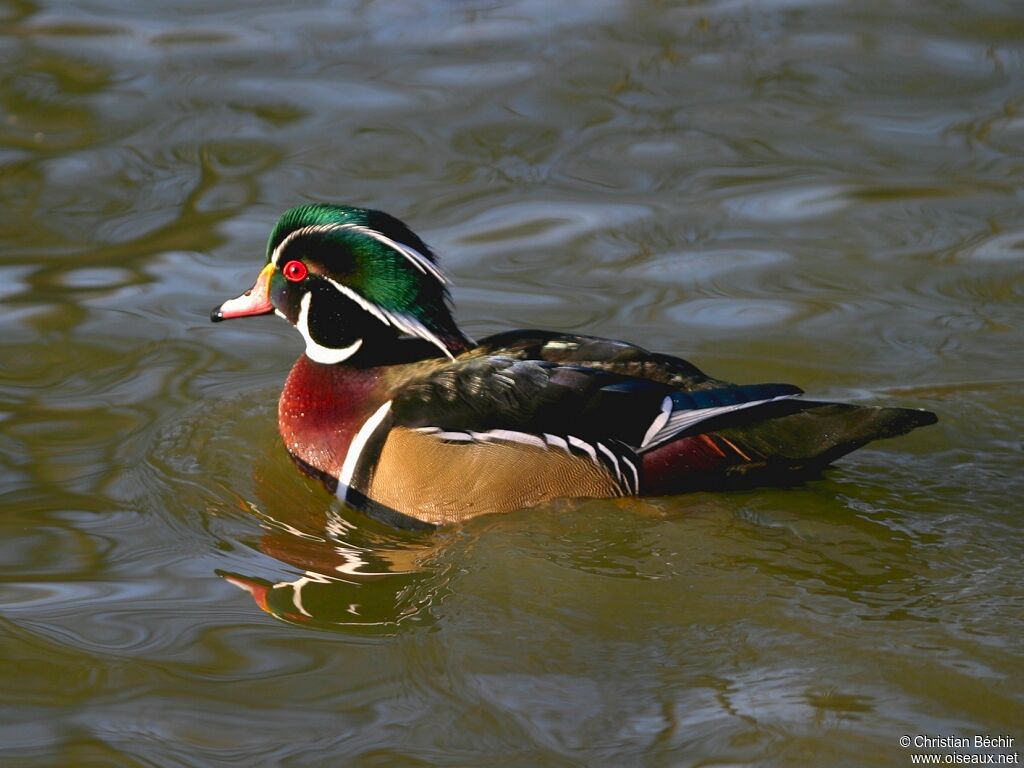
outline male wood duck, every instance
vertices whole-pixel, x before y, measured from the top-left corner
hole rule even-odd
[[[429,247],[402,222],[384,212],[337,205],[307,204],[285,211],[270,234],[265,265],[252,288],[213,310],[212,321],[275,313],[295,326],[305,341],[305,352],[292,367],[279,402],[279,427],[289,454],[304,471],[321,479],[340,498],[393,525],[412,527],[458,522],[483,514],[533,506],[560,497],[661,496],[693,489],[778,481],[816,470],[872,440],[895,436],[937,421],[933,412],[900,408],[860,406],[805,400],[796,386],[779,383],[736,385],[709,377],[687,361],[616,340],[538,330],[507,331],[474,342],[457,327],[449,308],[447,281]]]

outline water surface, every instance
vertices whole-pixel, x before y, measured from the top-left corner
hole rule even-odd
[[[0,1],[0,362],[0,579],[0,760],[10,765],[687,766],[909,765],[901,734],[1024,736],[1024,545],[1021,538],[1024,303],[1024,12],[1017,2],[644,2],[633,0],[554,5],[530,0],[252,3]],[[310,198],[383,208],[401,217],[435,247],[452,277],[459,319],[472,335],[531,325],[625,338],[691,359],[713,375],[737,381],[793,381],[818,397],[931,408],[939,425],[853,454],[819,479],[799,487],[620,502],[566,502],[425,535],[393,531],[339,505],[292,467],[276,436],[276,397],[302,340],[276,317],[210,326],[209,308],[252,284],[271,225],[283,209]]]

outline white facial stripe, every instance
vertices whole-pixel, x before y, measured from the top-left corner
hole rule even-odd
[[[339,227],[339,225],[333,224],[321,224],[319,225],[312,225],[298,229],[288,234],[278,245],[273,252],[271,258],[271,262],[277,265],[280,257],[289,244],[295,239],[305,235],[331,231]]]
[[[454,357],[442,341],[419,321],[407,315],[401,315],[389,312],[387,314],[391,321],[396,327],[410,335],[422,338],[437,346],[450,360],[454,360]]]
[[[386,326],[391,324],[385,312],[375,304],[369,301],[352,289],[328,277],[321,275],[331,286],[382,322]]]
[[[368,440],[389,412],[391,405],[390,399],[377,409],[363,424],[352,440],[347,451],[338,480],[338,484],[336,492],[337,497],[344,501],[347,497],[353,475],[356,469],[361,454]]]
[[[363,343],[363,339],[357,339],[352,345],[339,349],[334,349],[322,346],[311,337],[308,325],[309,310],[313,294],[305,293],[300,300],[300,313],[296,326],[306,343],[306,355],[314,361],[323,364],[334,364],[342,362],[357,352]]]
[[[447,278],[433,262],[414,248],[394,240],[377,231],[361,225],[332,223],[307,226],[296,230],[288,234],[275,249],[270,260],[276,265],[285,249],[294,239],[306,235],[341,230],[350,230],[370,237],[386,245],[399,253],[422,272],[431,274],[444,285],[449,282]]]
[[[352,289],[328,277],[321,275],[330,285],[387,326],[390,325],[411,336],[422,338],[437,346],[450,359],[454,360],[454,357],[441,340],[420,322],[409,316],[388,311],[368,300]]]
[[[418,251],[412,247],[394,240],[377,231],[361,225],[349,224],[344,224],[337,227],[355,231],[375,239],[399,252],[422,272],[431,274],[442,283],[448,283],[447,278],[434,263]]]

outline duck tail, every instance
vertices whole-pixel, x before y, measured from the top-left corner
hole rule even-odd
[[[688,434],[643,454],[644,480],[641,492],[645,495],[660,495],[690,490],[748,486],[756,484],[784,484],[812,475],[842,456],[872,441],[903,435],[918,427],[934,424],[938,417],[930,411],[893,407],[874,407],[794,399],[780,401],[704,423],[699,434]]]

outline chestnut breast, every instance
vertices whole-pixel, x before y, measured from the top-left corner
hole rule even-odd
[[[352,439],[361,426],[380,404],[381,377],[379,369],[371,368],[364,369],[316,363],[304,355],[293,366],[279,400],[279,428],[287,449],[291,455],[329,478],[337,479]]]

